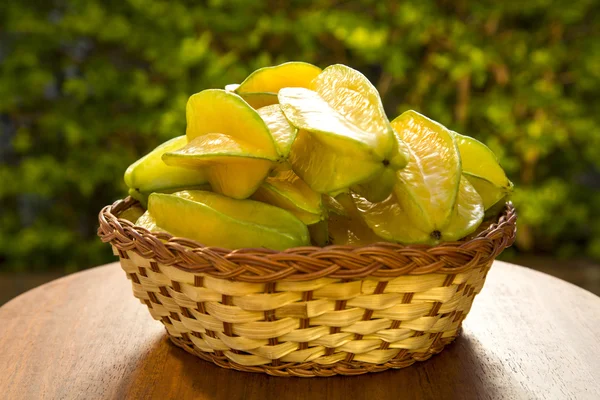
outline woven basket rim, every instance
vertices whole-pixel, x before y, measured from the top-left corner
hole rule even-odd
[[[138,203],[134,198],[127,197],[103,208],[99,214],[98,235],[103,242],[110,243],[120,252],[133,251],[142,257],[189,272],[206,274],[217,278],[256,283],[269,283],[283,280],[292,281],[303,281],[324,278],[345,279],[362,279],[366,277],[391,278],[403,275],[418,275],[432,273],[461,273],[494,259],[506,248],[512,245],[515,239],[517,213],[511,202],[507,202],[503,211],[494,222],[474,236],[459,241],[445,242],[435,246],[421,245],[406,245],[384,242],[375,243],[364,246],[341,245],[296,247],[281,251],[262,248],[229,249],[205,246],[191,239],[176,237],[164,232],[152,232],[118,216],[123,211]]]

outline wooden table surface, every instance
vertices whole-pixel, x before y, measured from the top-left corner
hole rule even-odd
[[[170,344],[160,323],[151,318],[146,308],[132,296],[130,284],[117,263],[78,273],[52,282],[24,294],[0,308],[0,399],[189,399],[388,399],[600,399],[600,298],[571,284],[532,270],[497,261],[464,324],[463,335],[438,356],[404,369],[352,377],[312,378],[279,378],[222,369],[199,359]]]

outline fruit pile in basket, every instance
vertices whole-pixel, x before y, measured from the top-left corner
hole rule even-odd
[[[228,85],[225,90],[209,89],[191,96],[186,106],[187,134],[169,140],[130,166],[125,174],[130,196],[140,201],[140,205],[121,216],[150,231],[163,232],[195,240],[204,245],[235,249],[263,247],[277,250],[306,245],[361,245],[385,241],[406,244],[431,244],[458,240],[474,233],[485,219],[495,217],[503,208],[513,187],[491,150],[475,139],[461,135],[414,111],[407,111],[389,122],[377,90],[361,73],[343,65],[333,65],[323,69],[303,62],[290,62],[255,71],[239,85]]]

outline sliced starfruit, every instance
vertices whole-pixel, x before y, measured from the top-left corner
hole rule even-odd
[[[141,192],[137,190],[133,189],[129,189],[129,195],[133,198],[139,201],[140,205],[144,208],[147,208],[148,198],[151,193],[166,193],[168,194],[184,190],[205,190],[209,191],[212,189],[210,183],[204,183],[206,184],[192,185],[188,185],[180,187],[167,188],[163,189],[158,189],[153,191],[145,192]]]
[[[149,211],[148,210],[140,216],[135,223],[136,226],[139,226],[144,228],[151,232],[164,232],[168,233],[167,231],[157,226],[155,218],[151,215]]]
[[[455,138],[460,152],[462,163],[462,172],[474,187],[481,197],[486,211],[496,204],[503,198],[506,203],[507,197],[513,192],[513,184],[507,177],[504,171],[500,165],[494,153],[485,145],[479,141],[471,137],[452,132]]]
[[[327,68],[311,82],[311,89],[292,87],[281,89],[278,96],[281,108],[289,122],[299,129],[290,157],[290,161],[295,172],[314,190],[321,193],[335,194],[345,190],[354,185],[364,184],[381,178],[386,169],[398,170],[406,165],[408,158],[407,149],[395,135],[385,114],[377,91],[369,81],[359,72],[343,65],[335,65]],[[386,189],[391,192],[392,185],[387,182]],[[382,197],[381,192],[375,197]],[[364,193],[369,197],[371,193]]]
[[[122,212],[118,215],[119,218],[127,220],[133,223],[134,223],[144,214],[145,210],[142,206],[141,206],[137,204],[128,208]]]
[[[414,111],[407,111],[393,121],[392,125],[400,137],[410,148],[411,155],[408,165],[397,173],[397,180],[393,194],[384,201],[377,203],[371,202],[358,194],[353,194],[354,203],[371,229],[379,236],[385,239],[408,244],[415,243],[435,244],[440,242],[457,240],[473,232],[482,220],[484,211],[481,198],[467,179],[462,177],[460,155],[453,136],[445,127]]]
[[[291,166],[288,160],[292,147],[298,132],[297,128],[293,127],[285,117],[278,104],[267,106],[257,110],[259,114],[267,126],[274,140],[279,157],[278,162],[274,169],[277,172],[291,170]]]
[[[204,171],[214,191],[237,199],[243,199],[252,195],[268,175],[275,162],[280,158],[272,136],[261,116],[236,94],[222,90],[212,89],[195,94],[189,99],[186,111],[188,125],[186,133],[189,144],[177,150],[165,153],[162,158],[166,164],[196,169]]]
[[[321,69],[308,63],[295,61],[285,63],[275,66],[267,67],[256,70],[245,79],[238,87],[229,86],[238,94],[252,106],[256,109],[278,103],[277,95],[280,89],[287,87],[301,87],[308,88],[311,82],[321,71]]]
[[[187,144],[187,140],[186,136],[178,136],[162,144],[140,159],[127,168],[124,178],[126,184],[130,189],[130,195],[139,200],[156,191],[180,190],[208,183],[208,178],[206,172],[202,170],[192,170],[175,166],[170,166],[164,163],[161,158],[163,154],[182,148]]]
[[[285,171],[267,179],[252,196],[253,199],[277,206],[289,211],[297,217],[303,222],[308,225],[314,224],[326,218],[327,214],[320,194],[315,192],[292,171]]]
[[[484,213],[481,199],[473,187],[465,177],[461,176],[457,201],[447,224],[442,228],[431,228],[419,223],[403,206],[401,202],[394,192],[385,202],[372,203],[357,194],[353,194],[354,203],[369,227],[381,237],[387,240],[408,244],[428,244],[435,245],[442,241],[453,241],[458,240],[470,234],[479,226],[482,221]]]
[[[203,191],[183,191],[171,194],[154,193],[149,196],[149,214],[154,218],[156,225],[174,235],[193,239],[207,246],[218,246],[232,249],[243,248],[263,247],[278,250],[283,250],[291,247],[309,245],[309,235],[306,225],[288,211],[268,204],[251,200],[238,200],[214,193]]]
[[[329,217],[328,224],[328,228],[329,244],[342,245],[365,245],[385,241],[375,233],[366,223],[349,194],[340,194],[335,199],[345,210],[344,215],[332,213]]]

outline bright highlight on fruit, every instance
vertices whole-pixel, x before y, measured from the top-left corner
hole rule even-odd
[[[462,239],[481,229],[484,218],[497,218],[514,188],[491,150],[477,140],[451,131],[442,125],[414,111],[407,111],[389,123],[376,88],[359,72],[343,65],[334,65],[323,69],[303,62],[292,62],[256,70],[240,84],[227,85],[225,90],[210,89],[191,95],[186,108],[187,134],[169,140],[130,166],[124,176],[131,196],[140,202],[120,215],[152,232],[163,232],[197,241],[204,245],[233,249],[262,247],[279,250],[312,244],[317,246],[344,245],[364,246],[384,241],[406,244],[434,244]]]

